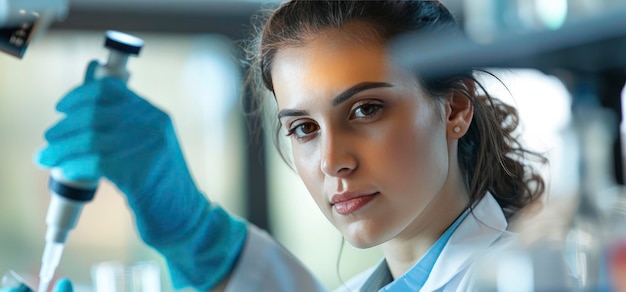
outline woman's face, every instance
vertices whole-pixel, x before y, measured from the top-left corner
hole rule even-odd
[[[289,133],[296,170],[322,212],[343,234],[346,239],[357,247],[370,247],[398,237],[409,236],[423,228],[429,219],[424,218],[427,210],[446,184],[449,168],[449,144],[446,135],[446,112],[442,103],[433,101],[418,84],[413,75],[392,66],[387,58],[384,46],[377,41],[354,41],[346,31],[334,31],[313,38],[302,46],[283,49],[276,54],[271,72],[281,122],[285,131]]]

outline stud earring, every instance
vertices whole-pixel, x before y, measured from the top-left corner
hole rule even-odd
[[[455,133],[459,133],[461,130],[459,126],[455,126],[453,129],[453,130]]]

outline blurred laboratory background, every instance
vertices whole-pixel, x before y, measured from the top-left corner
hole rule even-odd
[[[197,184],[210,199],[268,231],[317,275],[326,287],[333,289],[358,272],[378,262],[381,256],[379,249],[359,250],[347,245],[341,249],[342,237],[325,219],[294,172],[283,162],[266,134],[252,133],[249,124],[257,121],[244,114],[249,97],[242,88],[243,81],[241,41],[250,35],[251,15],[260,8],[276,5],[280,1],[150,0],[70,0],[68,18],[52,25],[46,34],[32,42],[23,59],[0,53],[0,210],[0,272],[12,269],[34,282],[38,272],[44,244],[45,216],[49,200],[47,185],[49,172],[35,167],[33,154],[45,144],[43,137],[45,130],[61,117],[55,110],[55,103],[72,88],[81,83],[86,65],[92,59],[105,59],[107,52],[103,45],[105,31],[111,29],[127,32],[142,38],[146,43],[139,56],[129,61],[130,78],[129,87],[171,115],[188,162]],[[521,114],[521,135],[526,146],[543,153],[549,158],[550,164],[539,169],[548,182],[547,200],[567,204],[575,198],[578,189],[577,148],[571,132],[571,96],[560,79],[531,68],[497,68],[492,71],[502,82],[490,75],[480,76],[491,93],[515,106]],[[141,242],[134,228],[133,219],[122,196],[116,188],[105,181],[98,190],[94,201],[86,205],[77,227],[70,236],[56,275],[70,278],[80,286],[88,287],[92,281],[90,270],[97,263],[112,261],[131,263],[153,260],[161,265],[162,291],[173,291],[163,260],[159,255]],[[557,29],[576,18],[592,17],[624,1],[520,0],[442,0],[460,20],[467,33],[479,42],[487,42],[502,34],[523,30]]]

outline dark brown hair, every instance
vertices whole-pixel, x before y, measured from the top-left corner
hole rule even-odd
[[[442,100],[452,92],[464,94],[471,100],[474,108],[474,118],[467,132],[459,141],[458,153],[460,167],[470,194],[470,203],[478,202],[488,190],[497,200],[508,219],[520,209],[539,198],[545,189],[544,181],[528,163],[529,158],[536,158],[543,163],[547,160],[539,154],[525,149],[514,134],[519,122],[516,110],[512,107],[489,95],[475,78],[473,72],[467,72],[444,80],[421,80],[422,85],[435,100]],[[261,18],[262,24],[254,40],[248,47],[248,59],[252,61],[248,80],[261,90],[255,95],[259,98],[268,97],[268,91],[273,93],[273,83],[270,71],[274,57],[278,50],[287,47],[294,47],[304,44],[309,38],[328,30],[340,28],[350,22],[357,21],[368,24],[371,30],[366,32],[384,43],[401,34],[408,32],[451,33],[460,32],[452,14],[438,1],[416,0],[410,1],[301,1],[296,0],[282,4],[267,17]],[[279,146],[278,131],[275,134],[275,144]],[[255,103],[257,110],[263,102],[259,99]],[[477,88],[483,91],[485,95],[479,95]]]

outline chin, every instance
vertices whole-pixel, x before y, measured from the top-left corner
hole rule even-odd
[[[346,238],[346,239],[350,244],[356,248],[361,249],[366,249],[374,247],[378,245],[378,243],[374,243],[366,241],[358,240],[354,240]]]
[[[375,232],[370,228],[363,228],[363,226],[358,227],[354,226],[348,226],[348,228],[344,229],[342,233],[345,239],[353,246],[360,249],[365,249],[369,248],[374,247],[386,241],[386,240],[381,232]]]

